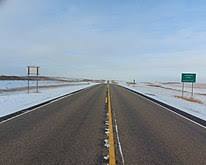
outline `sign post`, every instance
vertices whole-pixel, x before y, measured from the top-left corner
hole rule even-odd
[[[36,75],[37,74],[36,87],[36,91],[38,94],[39,90],[38,78],[39,74],[39,67],[35,68],[37,69]]]
[[[184,83],[192,83],[192,91],[191,94],[193,98],[194,92],[194,83],[196,83],[196,74],[194,73],[182,73],[181,79],[182,85],[182,98],[184,95]]]
[[[182,84],[182,98],[184,95],[184,81]]]
[[[32,75],[36,76],[36,91],[38,94],[38,90],[39,86],[38,83],[39,69],[41,67],[35,66],[29,66],[27,67],[27,71],[28,77],[27,75],[28,79],[28,94],[30,91],[30,76]]]

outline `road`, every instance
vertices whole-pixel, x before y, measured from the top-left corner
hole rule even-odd
[[[31,112],[0,124],[0,164],[7,165],[29,165],[27,164],[36,165],[89,165],[102,164],[104,146],[103,142],[105,137],[104,130],[104,124],[106,116],[105,101],[107,85],[97,85],[80,92],[39,108]],[[155,165],[177,164],[194,165],[199,165],[206,164],[206,129],[191,122],[136,94],[131,92],[124,88],[114,85],[110,85],[111,100],[113,116],[113,121],[116,120],[118,132],[114,132],[117,164],[122,164],[122,157],[125,165],[136,165],[140,164]],[[119,151],[118,138],[119,136],[119,140],[123,155]],[[114,121],[112,126],[116,128]]]
[[[125,164],[132,165],[140,164],[141,165],[166,165],[170,164],[199,165],[206,165],[206,129],[199,126],[157,105],[134,93],[130,92],[126,89],[116,86],[111,86],[112,107],[117,121],[118,131],[124,158]],[[118,156],[119,162],[121,162],[120,156]]]
[[[65,98],[58,101],[16,118],[0,125],[0,164],[4,165],[63,165],[76,164],[80,165],[87,164],[100,164],[102,159],[103,140],[104,134],[105,106],[106,86],[102,85],[99,85]]]

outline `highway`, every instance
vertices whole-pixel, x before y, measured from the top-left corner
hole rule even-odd
[[[105,106],[106,86],[102,85],[99,85],[70,96],[26,114],[4,123],[0,125],[0,164],[4,165],[64,165],[75,164],[79,165],[88,164],[100,164],[102,160],[102,155],[104,131],[103,127],[105,118]]]
[[[206,129],[190,121],[185,119],[150,101],[122,87],[115,85],[109,85],[110,91],[109,96],[107,94],[107,85],[101,84],[92,87],[38,108],[32,112],[24,114],[6,122],[0,123],[0,164],[5,165],[72,165],[98,165],[105,164],[103,158],[105,155],[105,148],[104,144],[105,136],[105,126],[108,98],[110,96],[112,116],[111,121],[114,133],[114,143],[116,164],[135,165],[168,165],[166,164],[201,165],[206,164]]]
[[[118,128],[119,135],[121,143],[124,159],[125,164],[132,165],[140,164],[141,165],[166,165],[170,164],[174,165],[178,164],[191,165],[201,165],[206,164],[206,129],[199,126],[169,111],[154,103],[149,101],[144,98],[133,93],[121,87],[115,86],[111,86],[112,103],[112,107],[116,117]],[[121,158],[119,158],[119,162],[121,162]]]

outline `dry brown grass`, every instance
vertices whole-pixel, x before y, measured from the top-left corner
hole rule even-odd
[[[175,96],[176,98],[183,99],[190,102],[202,104],[204,103],[200,100],[196,99],[192,97],[185,97],[179,96]]]

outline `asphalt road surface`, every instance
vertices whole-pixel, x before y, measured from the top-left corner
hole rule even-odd
[[[103,151],[104,149],[103,143],[105,134],[104,133],[105,109],[106,85],[98,85],[85,90],[42,107],[4,123],[0,124],[0,165],[79,165],[97,165],[102,164]],[[123,156],[126,165],[165,165],[170,164],[201,165],[206,164],[206,129],[199,126],[131,92],[121,87],[114,85],[110,85],[111,96],[113,115],[113,121],[116,119]],[[119,151],[116,137],[115,145],[118,164],[122,164],[122,157]]]
[[[199,126],[157,105],[134,93],[130,92],[126,89],[116,86],[111,87],[112,106],[117,122],[118,129],[124,160],[126,165],[173,165],[183,165],[206,165],[206,129]],[[119,164],[121,164],[120,154],[117,155]]]
[[[68,165],[84,165],[101,164],[104,132],[105,103],[106,89],[106,85],[99,85],[65,98],[29,113],[16,118],[4,123],[0,124],[0,165]]]

